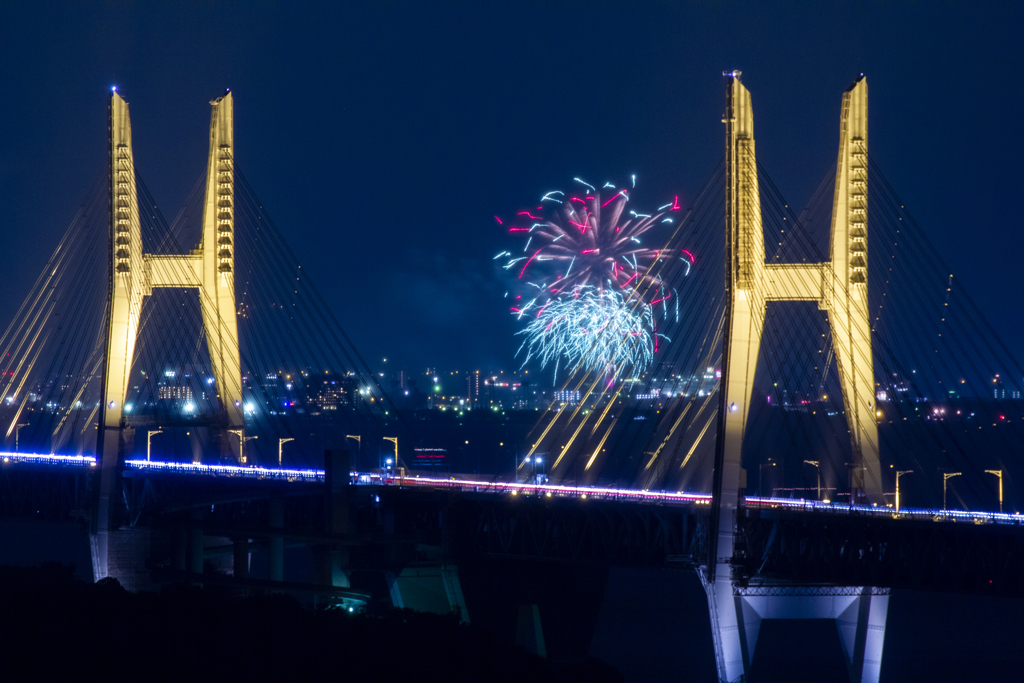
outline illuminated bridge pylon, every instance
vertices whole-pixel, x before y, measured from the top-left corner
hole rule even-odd
[[[867,276],[867,84],[862,75],[842,97],[839,150],[833,206],[829,262],[809,264],[767,264],[758,185],[750,92],[740,82],[740,72],[729,72],[727,77],[726,134],[726,267],[728,307],[713,490],[712,526],[706,578],[719,678],[724,681],[740,680],[751,666],[761,620],[773,618],[836,618],[852,681],[878,681],[888,596],[887,591],[861,587],[846,587],[840,596],[833,587],[767,587],[756,593],[733,584],[731,571],[738,504],[744,483],[741,456],[768,302],[813,301],[826,313],[830,325],[855,464],[853,490],[869,502],[884,505],[879,457]]]
[[[109,324],[107,333],[100,436],[97,450],[101,453],[101,480],[94,550],[97,579],[106,576],[107,537],[110,521],[110,495],[114,489],[119,453],[124,451],[125,407],[143,303],[155,288],[186,288],[198,291],[206,339],[224,428],[241,430],[244,425],[239,345],[234,285],[234,198],[233,99],[230,91],[211,102],[210,142],[202,220],[202,242],[188,254],[172,255],[145,254],[143,250],[128,104],[115,90],[111,95],[109,110],[110,198]]]

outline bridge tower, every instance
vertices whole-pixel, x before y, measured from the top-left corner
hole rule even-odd
[[[93,542],[95,573],[97,579],[107,575],[107,544],[110,521],[110,498],[115,485],[118,462],[124,451],[124,403],[128,392],[141,311],[146,297],[159,287],[196,289],[199,297],[214,381],[225,428],[242,429],[244,423],[234,283],[234,208],[233,99],[230,91],[211,102],[210,142],[200,244],[187,255],[156,255],[143,253],[128,103],[114,90],[111,95],[109,109],[110,248],[108,316],[101,424],[97,447],[101,457],[101,478],[96,533]]]
[[[743,479],[741,455],[768,302],[815,301],[826,314],[830,325],[850,435],[855,469],[854,490],[870,502],[884,505],[879,456],[867,283],[867,84],[863,75],[842,95],[840,140],[833,207],[829,261],[815,264],[766,264],[759,196],[751,98],[737,71],[727,72],[726,133],[726,286],[729,303],[724,338],[722,385],[716,450],[708,566],[704,577],[708,593],[719,678],[724,681],[738,680],[750,667],[762,618],[836,618],[853,681],[878,681],[888,595],[882,590],[860,587],[760,587],[755,592],[732,584],[730,562],[734,552],[734,532]]]

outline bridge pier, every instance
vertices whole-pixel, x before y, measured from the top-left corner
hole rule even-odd
[[[250,556],[249,547],[249,538],[246,537],[232,538],[233,564],[233,574],[236,579],[246,579],[249,575],[249,560]]]
[[[455,538],[453,527],[455,516],[450,498],[440,513],[441,546],[431,546],[423,549],[433,561],[411,567],[404,567],[398,574],[387,572],[386,577],[393,605],[397,607],[445,614],[457,611],[463,623],[470,623],[468,609],[463,592],[458,567],[454,562]]]
[[[284,581],[284,536],[280,534],[274,534],[269,537],[269,577],[271,581]],[[269,500],[269,527],[273,530],[281,530],[284,526],[284,501],[281,497]]]
[[[708,587],[709,603],[712,607],[712,622],[716,652],[726,666],[726,676],[721,680],[733,681],[749,672],[754,662],[758,639],[763,622],[776,619],[797,620],[834,620],[845,657],[845,663],[851,683],[877,683],[879,679],[889,595],[889,590],[865,587],[796,586],[792,585],[759,586],[743,588],[721,581]],[[804,643],[794,644],[793,658],[798,658]]]
[[[457,565],[440,564],[433,566],[406,567],[396,574],[388,571],[386,578],[392,602],[395,607],[442,614],[458,611],[462,622],[469,623],[469,615],[460,580]]]
[[[329,534],[350,534],[352,530],[351,514],[350,480],[351,458],[349,450],[324,450],[325,470],[325,483],[327,490],[327,499],[325,529]],[[349,575],[350,569],[350,551],[346,546],[336,545],[327,545],[314,548],[314,560],[317,565],[318,581],[337,587],[347,588],[351,586]]]
[[[201,575],[204,570],[204,534],[202,526],[203,516],[202,509],[198,508],[194,508],[191,513],[192,524],[188,530],[188,572],[194,575]]]

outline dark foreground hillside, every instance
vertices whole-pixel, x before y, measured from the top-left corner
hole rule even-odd
[[[129,593],[112,579],[93,584],[73,579],[73,568],[49,564],[38,567],[0,567],[0,651],[6,672],[20,679],[123,680],[334,680],[350,682],[423,681],[549,681],[586,680],[590,683],[623,680],[611,666],[594,660],[584,663],[556,664],[522,650],[502,646],[490,633],[447,616],[370,606],[364,614],[351,614],[338,610],[308,610],[287,596],[265,595],[241,599],[215,589],[175,584],[158,593]]]

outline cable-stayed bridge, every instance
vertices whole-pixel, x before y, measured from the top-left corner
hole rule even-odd
[[[1020,463],[1024,372],[987,324],[867,153],[867,81],[859,78],[842,97],[838,161],[802,213],[793,212],[755,157],[752,98],[735,71],[726,75],[726,154],[667,238],[655,268],[675,298],[662,301],[664,342],[647,372],[625,380],[576,369],[560,380],[560,393],[526,437],[516,471],[486,478],[428,476],[399,466],[382,472],[359,473],[339,445],[389,435],[415,444],[417,427],[390,400],[315,289],[235,163],[232,94],[213,100],[208,168],[176,219],[165,222],[135,168],[127,103],[115,91],[110,98],[110,160],[3,339],[3,419],[13,451],[3,454],[3,515],[87,518],[96,578],[158,576],[208,581],[205,563],[222,552],[232,558],[231,583],[252,586],[247,561],[256,546],[268,550],[271,581],[284,580],[284,543],[308,545],[316,567],[311,585],[352,606],[362,598],[347,579],[355,565],[387,570],[395,604],[412,585],[407,568],[435,563],[441,595],[465,612],[455,559],[477,553],[696,566],[707,589],[719,678],[732,681],[750,672],[763,619],[835,619],[851,680],[879,680],[889,587],[1019,593],[1020,548],[1015,480]],[[353,481],[372,493],[355,501]],[[414,548],[437,547],[428,561]]]

